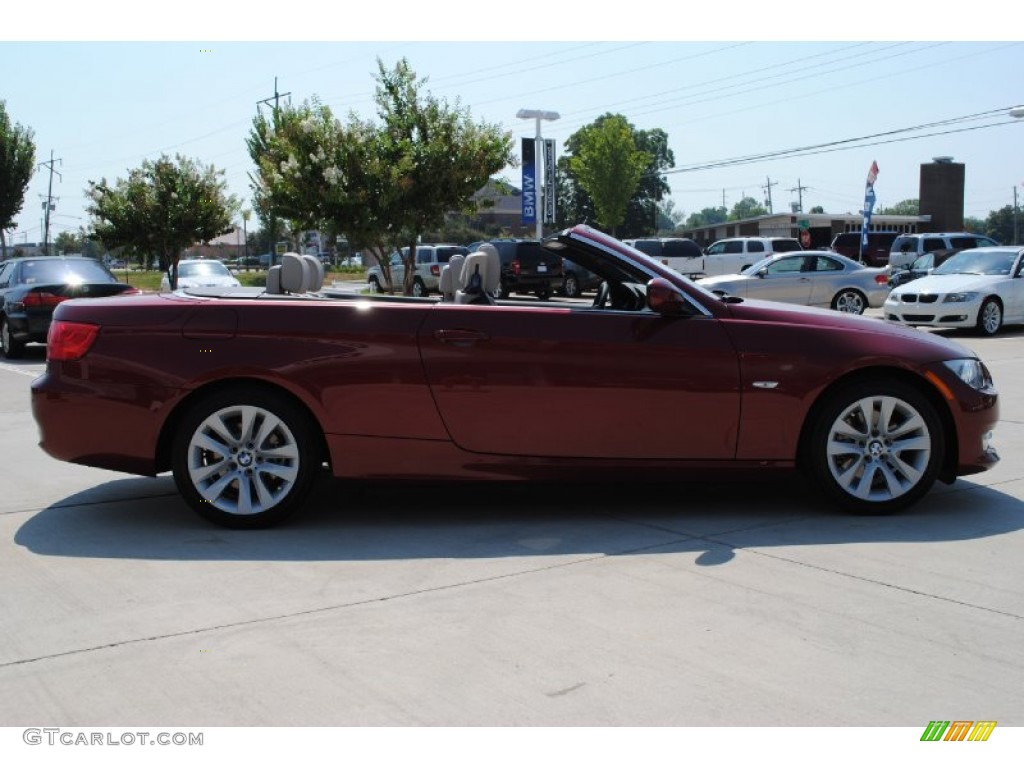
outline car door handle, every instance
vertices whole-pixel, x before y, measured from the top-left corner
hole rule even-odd
[[[461,329],[439,329],[434,332],[434,338],[443,343],[447,343],[459,346],[469,346],[477,342],[489,340],[489,336],[485,333],[480,331]]]

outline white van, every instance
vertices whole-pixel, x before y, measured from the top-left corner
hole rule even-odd
[[[775,253],[798,251],[803,250],[798,240],[794,238],[772,237],[737,237],[723,239],[715,242],[705,250],[704,271],[707,276],[737,274],[747,267]]]

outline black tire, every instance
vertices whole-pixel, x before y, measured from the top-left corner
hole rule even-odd
[[[563,292],[566,297],[571,298],[576,298],[580,296],[582,291],[581,290],[580,283],[576,275],[570,273],[565,275],[563,283]]]
[[[382,287],[379,281],[376,276],[371,276],[368,281],[368,284],[371,291],[375,293],[382,293],[383,291]]]
[[[832,301],[831,308],[837,311],[853,314],[863,314],[868,305],[866,297],[861,293],[854,289],[845,289],[836,294]]]
[[[980,309],[976,323],[976,329],[978,333],[984,336],[994,336],[1001,330],[1003,322],[1003,309],[1001,303],[997,297],[988,297],[983,302]]]
[[[422,280],[417,277],[413,280],[412,293],[413,297],[425,297],[429,295],[429,291]]]
[[[8,319],[4,316],[0,321],[0,347],[6,359],[19,359],[24,356],[25,346],[24,342],[16,341],[11,334]]]
[[[259,389],[234,388],[212,394],[193,405],[178,425],[172,448],[172,468],[177,487],[190,506],[202,517],[220,526],[239,529],[261,528],[279,523],[293,513],[307,496],[321,463],[319,436],[306,413],[284,396]],[[223,446],[224,452],[217,452],[216,444]]]
[[[549,288],[543,288],[539,289],[535,292],[538,299],[545,301],[549,299],[551,294]]]
[[[802,448],[802,464],[823,491],[846,510],[858,514],[887,514],[908,507],[927,493],[939,473],[945,450],[945,436],[936,406],[918,388],[898,380],[879,378],[854,382],[830,394],[812,414],[814,421],[805,432],[807,442]],[[888,414],[886,424],[878,423],[883,414]]]

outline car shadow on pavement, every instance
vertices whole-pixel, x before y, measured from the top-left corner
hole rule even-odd
[[[464,485],[356,484],[321,478],[304,507],[287,523],[271,529],[248,531],[227,530],[205,522],[186,506],[169,477],[118,479],[57,501],[30,517],[16,532],[14,543],[42,556],[199,561],[358,561],[440,558],[458,559],[531,557],[557,555],[637,555],[668,552],[693,553],[697,565],[717,566],[731,561],[737,549],[843,543],[958,541],[996,536],[1024,528],[1024,502],[1000,490],[962,480],[951,486],[940,485],[912,508],[892,516],[855,517],[836,510],[795,475],[787,474],[753,482],[704,481],[654,485],[644,484],[494,484]]]

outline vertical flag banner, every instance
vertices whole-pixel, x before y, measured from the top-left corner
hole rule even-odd
[[[536,223],[537,209],[537,196],[535,156],[536,148],[534,138],[522,138],[522,224]]]
[[[867,176],[865,191],[865,199],[864,208],[862,212],[863,218],[859,256],[860,260],[863,261],[864,255],[864,251],[868,243],[868,233],[870,226],[870,222],[876,198],[874,190],[874,186],[879,170],[877,163],[873,161]]]
[[[556,175],[555,152],[555,139],[544,139],[544,214],[543,223],[555,224],[556,214]]]

